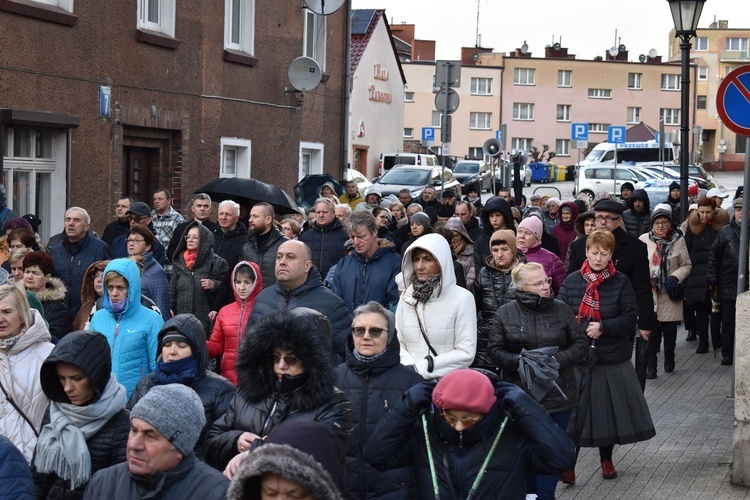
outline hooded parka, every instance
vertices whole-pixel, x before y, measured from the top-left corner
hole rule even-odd
[[[726,210],[718,207],[710,225],[706,225],[701,222],[699,214],[697,210],[690,214],[685,238],[692,265],[691,272],[685,283],[685,301],[688,305],[701,304],[708,304],[709,294],[707,277],[709,254],[710,249],[720,230],[730,222],[730,217]]]
[[[652,226],[651,221],[651,215],[652,211],[650,207],[650,200],[647,192],[642,189],[634,190],[628,203],[631,208],[625,210],[622,216],[624,225],[626,231],[636,237],[640,237],[640,235],[649,232]],[[634,200],[639,200],[644,202],[644,207],[641,212],[637,212],[632,208]]]
[[[44,309],[44,316],[49,326],[50,333],[55,339],[60,339],[70,331],[70,325],[65,298],[67,290],[63,282],[59,278],[50,277],[42,291],[35,292]]]
[[[490,246],[490,239],[492,235],[497,229],[494,229],[490,223],[490,214],[494,212],[499,212],[503,215],[505,227],[516,233],[516,223],[513,217],[510,205],[506,200],[498,197],[491,197],[487,202],[480,214],[482,229],[483,227],[483,234],[474,240],[474,252],[475,268],[481,269],[485,263],[485,259],[491,255]]]

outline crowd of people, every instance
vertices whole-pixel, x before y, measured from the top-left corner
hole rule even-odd
[[[698,354],[721,350],[721,365],[732,365],[742,199],[735,197],[732,215],[721,207],[725,193],[690,191],[688,218],[680,221],[679,184],[666,203],[651,207],[647,193],[625,184],[618,198],[607,193],[565,201],[551,197],[514,200],[506,188],[483,204],[475,186],[468,186],[466,198],[447,188],[440,196],[428,186],[417,199],[407,190],[385,198],[376,187],[362,193],[349,181],[340,197],[331,182],[323,185],[309,212],[280,215],[266,202],[243,208],[233,200],[220,201],[217,222],[211,221],[212,199],[199,193],[189,202],[190,221],[173,208],[169,190],[154,192],[153,206],[127,198],[117,201],[114,220],[97,236],[86,209],[72,206],[64,214],[64,232],[42,243],[37,216],[2,211],[0,304],[0,480],[18,498],[268,498],[553,498],[559,481],[575,485],[575,464],[580,447],[598,447],[603,479],[616,478],[614,446],[648,440],[656,433],[643,392],[649,378],[674,370],[678,327],[682,322]],[[633,365],[633,349],[644,345],[641,367]]]

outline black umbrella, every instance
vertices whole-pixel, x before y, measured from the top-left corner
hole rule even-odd
[[[300,180],[294,189],[296,203],[307,210],[312,207],[315,201],[319,196],[320,188],[326,183],[331,183],[337,196],[344,194],[345,190],[343,186],[338,182],[329,174],[308,174]]]
[[[641,388],[645,393],[646,377],[647,368],[646,357],[646,353],[649,343],[641,338],[640,334],[636,334],[635,343],[635,369]]]
[[[578,405],[575,412],[573,430],[573,438],[575,443],[579,446],[581,436],[586,418],[590,411],[591,397],[591,392],[592,372],[597,362],[596,339],[593,339],[589,346],[583,376],[580,383]]]
[[[277,213],[282,214],[299,213],[296,203],[285,191],[278,187],[255,179],[233,178],[218,178],[195,190],[196,193],[206,193],[218,202],[228,199],[232,200],[242,205],[254,205],[260,202],[266,202],[272,205]]]

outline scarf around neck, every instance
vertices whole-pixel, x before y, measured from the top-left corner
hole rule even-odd
[[[419,302],[427,302],[430,298],[440,282],[441,275],[437,274],[428,278],[424,283],[420,283],[417,278],[416,273],[412,273],[410,279],[412,287],[412,296]]]
[[[196,261],[197,257],[197,251],[185,250],[183,254],[183,258],[186,266],[188,270],[192,270]]]
[[[611,278],[615,274],[616,270],[613,262],[610,260],[606,268],[601,271],[593,271],[589,265],[588,261],[584,261],[580,272],[586,282],[586,288],[576,317],[579,323],[584,320],[597,321],[601,321],[600,304],[600,299],[598,289],[601,284]]]
[[[163,360],[159,360],[154,371],[154,385],[164,385],[176,383],[187,385],[192,384],[198,377],[200,373],[197,359],[191,355],[175,361],[167,362]]]
[[[681,237],[679,233],[670,229],[664,237],[658,237],[652,229],[649,233],[649,238],[656,246],[649,260],[649,265],[651,277],[652,289],[657,293],[665,289],[665,282],[669,277],[668,262],[674,243]]]
[[[78,406],[68,403],[50,402],[49,410],[50,422],[41,429],[33,465],[41,473],[53,473],[65,480],[69,480],[72,491],[89,481],[91,474],[91,457],[86,441],[98,433],[113,416],[124,409],[127,401],[125,387],[118,383],[115,376],[112,374],[100,398],[95,402],[85,406]]]

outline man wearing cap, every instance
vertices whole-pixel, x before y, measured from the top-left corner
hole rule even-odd
[[[193,449],[206,422],[202,403],[197,394],[190,388],[181,384],[155,386],[135,405],[130,414],[131,427],[127,445],[127,462],[101,470],[92,477],[85,491],[84,500],[158,498],[163,500],[197,498],[203,500],[224,499],[230,482],[220,473],[196,458]]]
[[[716,207],[721,207],[723,202],[729,195],[723,192],[718,188],[711,188],[706,194],[706,198],[713,198],[715,202]]]
[[[630,182],[624,182],[621,187],[621,191],[620,195],[623,202],[624,201],[629,208],[632,208],[631,197],[635,189],[634,185]]]
[[[630,208],[624,211],[623,216],[624,224],[627,232],[633,236],[638,237],[642,234],[649,232],[651,228],[651,215],[652,211],[650,207],[650,200],[648,194],[645,190],[640,189],[632,192],[629,204]]]
[[[629,278],[632,284],[636,294],[638,309],[638,328],[643,339],[648,341],[648,337],[656,321],[646,244],[624,230],[622,217],[625,207],[621,202],[613,200],[601,200],[594,206],[596,229],[609,230],[615,237],[615,249],[613,253],[612,260],[617,270]],[[571,243],[569,264],[567,269],[568,273],[579,272],[586,258],[586,243],[587,235]]]
[[[673,181],[669,187],[669,194],[665,202],[671,207],[672,213],[672,220],[673,224],[679,224],[683,221],[680,220],[680,185],[678,181]]]
[[[456,192],[452,189],[445,189],[442,194],[442,204],[439,204],[436,209],[437,211],[438,220],[446,221],[454,215],[456,204]]]
[[[150,207],[145,203],[140,201],[131,204],[130,208],[126,213],[128,216],[131,227],[140,225],[146,227],[154,234],[153,220]],[[127,234],[115,238],[112,247],[112,258],[128,258],[126,239]],[[153,254],[154,259],[163,267],[165,262],[166,251],[159,239],[155,239]]]

